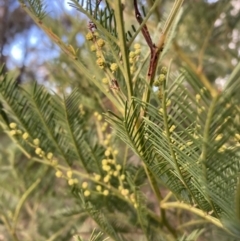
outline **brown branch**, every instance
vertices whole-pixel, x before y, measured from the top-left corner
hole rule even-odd
[[[156,45],[153,43],[147,27],[146,24],[144,24],[141,30],[142,33],[150,49],[151,54],[149,67],[148,72],[148,77],[150,82],[152,81],[155,74],[159,57],[160,52],[164,49],[163,48],[164,41],[161,48],[156,48]],[[135,14],[137,20],[140,25],[142,24],[143,20],[143,19],[137,5],[137,0],[134,0],[134,4]],[[151,86],[151,83],[150,84]]]

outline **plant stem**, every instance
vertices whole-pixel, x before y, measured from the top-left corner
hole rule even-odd
[[[217,212],[211,199],[208,194],[206,189],[207,187],[207,171],[206,162],[208,146],[207,146],[209,142],[209,133],[212,120],[212,119],[216,105],[217,102],[219,98],[218,94],[217,96],[214,97],[209,108],[205,125],[204,130],[202,144],[202,152],[199,159],[199,162],[202,164],[204,181],[203,185],[204,189],[203,187],[204,192],[208,198],[208,200],[216,216],[217,217],[219,218],[218,212]]]
[[[120,0],[116,0],[114,6],[116,20],[118,32],[119,45],[121,52],[123,61],[124,69],[125,70],[123,74],[124,74],[124,78],[127,86],[128,97],[128,101],[131,101],[133,94],[133,87],[131,79],[130,68],[129,60],[128,55],[128,48],[126,42],[125,30],[123,18],[123,8],[122,4]]]
[[[219,219],[213,217],[207,214],[203,211],[202,210],[189,205],[185,203],[175,202],[171,202],[169,203],[162,203],[161,206],[164,209],[178,208],[182,209],[187,210],[205,219],[213,224],[218,227],[223,229],[227,231],[224,227],[222,223],[219,220]]]
[[[21,209],[23,205],[27,198],[30,194],[37,186],[40,182],[42,180],[38,179],[25,191],[25,192],[22,196],[19,202],[18,203],[14,213],[13,220],[13,230],[17,229],[16,228],[19,215]]]

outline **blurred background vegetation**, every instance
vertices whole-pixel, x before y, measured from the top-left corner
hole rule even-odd
[[[84,214],[77,212],[69,217],[69,209],[73,209],[74,203],[69,197],[64,180],[54,178],[54,171],[49,167],[27,160],[14,143],[1,131],[0,140],[0,240],[49,240],[72,240],[72,236],[77,233],[88,238],[94,226],[88,221],[86,225],[82,225],[81,221],[85,218]],[[4,71],[17,78],[18,83],[29,83],[37,81],[55,92],[64,89],[70,92],[73,86],[77,86],[82,94],[82,105],[89,116],[95,111],[101,112],[112,107],[105,97],[74,67],[68,59],[33,22],[30,18],[21,8],[17,0],[0,0],[0,65],[4,64]],[[184,0],[183,13],[177,30],[174,34],[174,40],[166,57],[166,63],[172,58],[175,71],[187,64],[190,69],[199,75],[203,72],[211,82],[215,84],[220,92],[227,76],[233,71],[240,58],[240,2],[236,0]],[[86,50],[85,35],[88,30],[88,19],[74,9],[69,7],[67,1],[54,0],[46,2],[46,8],[49,25],[56,34],[64,41],[79,49],[80,55],[88,57],[88,51]],[[148,26],[153,36],[159,32],[174,1],[163,0],[148,22]],[[126,29],[130,29],[132,24],[137,25],[134,15],[132,1],[125,1]],[[150,0],[141,1],[147,11],[154,1]],[[200,240],[209,240],[211,226],[209,232]],[[9,225],[15,225],[15,233],[10,232]],[[139,43],[144,43],[143,38],[138,38]],[[41,182],[35,182],[40,178]]]

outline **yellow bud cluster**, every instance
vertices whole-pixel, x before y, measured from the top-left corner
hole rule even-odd
[[[110,69],[113,71],[111,72],[115,72],[118,68],[118,65],[116,63],[112,63],[110,66]]]
[[[162,99],[162,88],[163,84],[166,79],[167,69],[166,67],[162,67],[161,70],[160,74],[156,80],[154,81],[153,85],[156,87],[158,87],[158,91],[157,95],[159,99]]]
[[[103,78],[102,81],[103,84],[108,84],[109,82],[107,78]]]
[[[17,124],[13,122],[9,124],[9,127],[12,129],[16,129],[17,128]]]
[[[39,146],[40,142],[41,141],[37,138],[33,140],[33,144],[36,146]]]
[[[97,49],[95,45],[91,45],[90,50],[93,52],[95,52]]]
[[[98,47],[102,48],[105,44],[105,41],[102,39],[98,39],[97,42]]]
[[[101,58],[98,58],[96,62],[97,64],[100,68],[104,68],[105,63],[104,59],[100,57]]]
[[[138,61],[141,51],[141,45],[137,43],[133,45],[135,46],[134,47],[135,51],[130,51],[129,54],[129,63],[131,64],[130,69],[130,73],[133,74],[135,73],[133,72],[135,72],[137,68],[136,67],[137,59]]]
[[[94,38],[94,36],[92,32],[88,32],[86,35],[86,39],[89,41],[92,41]]]

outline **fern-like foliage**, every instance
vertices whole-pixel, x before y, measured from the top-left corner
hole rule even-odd
[[[56,95],[50,94],[45,87],[37,85],[36,83],[28,88],[25,88],[18,86],[14,79],[10,80],[5,76],[4,77],[0,84],[1,100],[4,106],[5,113],[12,117],[12,121],[16,123],[19,129],[22,133],[24,132],[28,133],[29,137],[28,141],[31,142],[35,139],[39,139],[39,146],[45,153],[50,152],[54,153],[54,156],[63,160],[71,166],[75,161],[88,172],[91,170],[95,170],[95,172],[99,172],[99,161],[103,156],[103,149],[95,140],[91,130],[86,129],[84,121],[79,108],[79,95],[77,91],[74,91],[68,96],[63,99]],[[15,133],[17,134],[13,137],[19,141],[20,145],[31,153],[34,149],[22,138],[22,134]],[[4,119],[2,117],[1,124],[6,124]]]
[[[239,66],[237,66],[234,74],[229,79],[228,84],[221,94],[216,97],[211,97],[209,92],[201,86],[200,82],[195,75],[189,72],[185,71],[177,78],[173,82],[169,76],[167,84],[163,84],[163,96],[157,108],[150,104],[143,103],[135,98],[130,106],[126,106],[124,118],[118,117],[110,113],[108,117],[109,122],[113,125],[117,133],[122,140],[129,145],[148,167],[158,180],[165,184],[181,200],[193,205],[217,218],[235,220],[239,203],[236,199],[239,176],[240,165],[239,158],[239,131],[240,127],[238,119],[239,117],[239,93],[240,89],[239,78],[236,72],[237,70],[239,74]],[[142,108],[147,108],[147,115],[139,126],[137,120]]]

